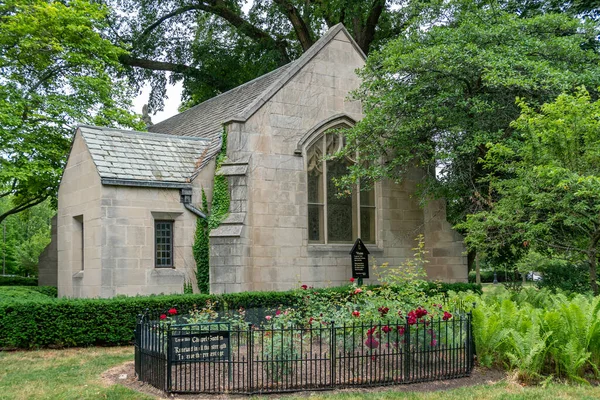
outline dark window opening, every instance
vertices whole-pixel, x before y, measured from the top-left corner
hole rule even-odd
[[[173,267],[173,221],[155,221],[155,267],[160,268]]]

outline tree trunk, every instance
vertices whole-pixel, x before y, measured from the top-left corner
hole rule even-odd
[[[479,261],[479,255],[477,252],[475,257],[476,267],[476,282],[477,284],[481,284],[480,264]]]
[[[597,282],[597,273],[596,269],[597,263],[597,253],[595,249],[588,253],[589,269],[590,281],[591,288],[594,295],[595,296],[599,295],[599,290]]]

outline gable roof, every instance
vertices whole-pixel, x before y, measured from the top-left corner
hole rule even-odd
[[[366,57],[360,48],[342,24],[340,23],[331,28],[298,59],[271,72],[197,105],[149,128],[150,132],[158,132],[183,136],[203,137],[213,140],[207,156],[209,160],[220,151],[221,145],[222,124],[234,121],[244,122],[250,117],[291,79],[324,47],[335,38],[338,33],[343,32],[360,55],[365,59]]]
[[[209,147],[210,141],[204,138],[186,137],[82,125],[78,129],[87,146],[101,178],[103,184],[128,184],[136,186],[164,186],[169,183],[188,184],[194,179],[196,174],[208,161],[206,157]]]

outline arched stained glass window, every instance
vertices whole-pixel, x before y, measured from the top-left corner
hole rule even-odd
[[[360,191],[358,185],[352,193],[340,197],[333,179],[343,176],[355,160],[348,158],[329,160],[324,160],[324,155],[332,155],[341,150],[344,144],[343,137],[335,132],[323,135],[309,146],[306,153],[307,161],[308,219],[308,235],[309,243],[333,244],[338,243],[353,243],[358,236],[366,243],[375,243],[375,198],[374,189]]]

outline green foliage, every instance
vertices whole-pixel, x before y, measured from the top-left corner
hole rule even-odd
[[[51,219],[55,212],[52,207],[49,199],[17,214],[8,216],[2,224],[6,226],[6,240],[4,244],[2,226],[0,226],[0,263],[4,254],[6,252],[6,274],[33,276],[37,275],[38,258],[50,241]],[[11,209],[13,204],[12,199],[8,196],[0,200],[0,214]]]
[[[486,178],[497,200],[491,203],[493,209],[468,216],[467,222],[460,226],[468,231],[466,242],[472,248],[485,248],[486,252],[498,254],[502,248],[513,247],[522,253],[531,250],[550,255],[556,254],[574,263],[586,260],[589,268],[589,287],[598,295],[596,267],[600,237],[600,143],[600,123],[597,117],[600,112],[600,101],[592,102],[586,89],[580,88],[574,95],[562,94],[554,102],[543,105],[540,112],[521,101],[522,114],[512,125],[520,135],[521,141],[491,144],[483,163],[489,174]]]
[[[9,303],[21,301],[26,301],[47,300],[50,298],[55,298],[57,294],[57,289],[53,287],[22,286],[21,286],[2,286],[0,289],[0,303]]]
[[[0,158],[0,196],[11,196],[11,207],[0,215],[0,222],[9,215],[17,213],[56,195],[59,181],[69,147],[74,125],[84,123],[108,126],[120,125],[141,128],[138,119],[129,112],[131,91],[123,80],[118,78],[121,68],[118,57],[126,52],[108,41],[102,33],[109,29],[106,18],[108,10],[98,3],[79,0],[67,2],[36,0],[9,0],[0,3],[0,63],[2,67],[0,78],[0,151],[4,156]]]
[[[197,269],[196,276],[199,289],[201,293],[209,293],[210,289],[209,277],[210,269],[210,258],[209,239],[210,231],[218,226],[227,216],[229,212],[230,201],[227,177],[220,175],[215,175],[213,186],[213,196],[209,214],[208,209],[208,202],[204,190],[202,190],[202,210],[209,215],[207,219],[198,218],[197,223],[193,251]],[[216,171],[220,168],[226,158],[227,140],[227,132],[223,128],[221,149],[216,159]]]
[[[485,270],[480,272],[481,282],[484,283],[492,283],[494,278],[494,271],[487,271]],[[476,280],[476,272],[474,271],[470,271],[468,277],[468,281],[473,284]],[[497,278],[498,282],[505,282],[506,278],[505,274],[503,273],[497,273]]]
[[[37,286],[38,284],[37,278],[24,277],[18,276],[0,276],[0,287],[3,286]]]
[[[561,291],[577,293],[586,293],[590,292],[589,277],[589,268],[585,262],[571,263],[558,260],[542,265],[540,269],[543,275],[543,279],[536,283],[537,287],[542,288],[547,288],[554,291],[560,290]]]
[[[207,220],[199,217],[196,222],[196,230],[194,239],[194,243],[192,247],[194,257],[196,264],[196,275],[197,283],[200,293],[209,293],[209,233]],[[206,211],[208,208],[207,198],[204,190],[202,190],[202,209]]]
[[[526,381],[537,380],[549,375],[585,383],[590,379],[599,377],[600,347],[600,297],[577,295],[569,297],[563,294],[554,294],[547,290],[525,289],[518,293],[508,291],[499,286],[494,292],[481,295],[473,312],[473,328],[478,358],[482,366],[504,365],[516,370],[521,379]],[[469,295],[462,293],[455,296],[462,298]]]
[[[133,80],[140,84],[149,80],[152,88],[149,104],[152,111],[162,109],[166,82],[183,81],[184,101],[182,108],[187,108],[266,73],[297,58],[320,38],[327,28],[343,22],[366,55],[373,48],[404,31],[411,20],[418,16],[429,2],[418,0],[405,1],[391,0],[372,3],[359,0],[341,1],[326,1],[268,0],[249,3],[243,0],[201,3],[183,3],[173,0],[107,0],[114,11],[110,18],[116,32],[108,32],[115,42],[125,45],[136,57],[122,57],[123,64],[137,68],[130,71]]]
[[[397,38],[388,42],[380,51],[372,52],[360,74],[363,82],[355,97],[362,101],[365,116],[347,135],[348,144],[343,151],[347,155],[360,154],[362,162],[353,166],[341,184],[351,186],[359,181],[389,178],[399,182],[414,165],[423,168],[428,174],[421,186],[421,201],[427,201],[432,195],[448,199],[448,219],[454,223],[464,219],[465,214],[488,208],[488,182],[480,180],[487,174],[478,160],[487,153],[486,143],[505,143],[518,139],[511,124],[521,113],[514,100],[521,98],[536,105],[554,100],[560,93],[584,84],[591,88],[600,86],[600,57],[596,51],[598,32],[596,25],[565,14],[533,14],[524,16],[511,11],[528,7],[522,3],[510,10],[503,1],[478,2],[454,0],[443,3],[438,13],[434,10]]]
[[[0,305],[0,348],[29,348],[49,346],[64,346],[115,345],[131,343],[137,315],[148,309],[155,311],[165,311],[174,306],[182,310],[190,310],[211,300],[228,309],[275,307],[283,303],[293,304],[296,298],[295,292],[247,292],[245,293],[214,296],[201,294],[120,298],[108,299],[50,299],[46,300],[5,302]]]
[[[147,310],[154,313],[163,312],[173,307],[177,308],[180,314],[208,307],[206,302],[211,302],[211,308],[227,313],[231,310],[247,310],[248,314],[253,310],[277,309],[281,307],[302,310],[306,309],[306,296],[309,292],[302,290],[295,290],[284,292],[249,292],[219,295],[208,295],[204,294],[137,297],[120,297],[112,299],[55,299],[45,296],[34,301],[25,299],[0,303],[0,348],[31,348],[53,346],[65,346],[116,345],[132,343],[136,317]],[[335,299],[348,299],[350,290],[346,287],[320,289],[311,289],[310,293],[321,298],[324,308]],[[30,288],[49,294],[55,290],[50,289]],[[454,284],[448,284],[448,290],[465,288]],[[230,320],[235,321],[240,311],[231,313]],[[264,318],[263,314],[257,315],[255,311],[251,318]]]
[[[187,280],[184,282],[183,289],[183,294],[193,294],[193,283]]]

